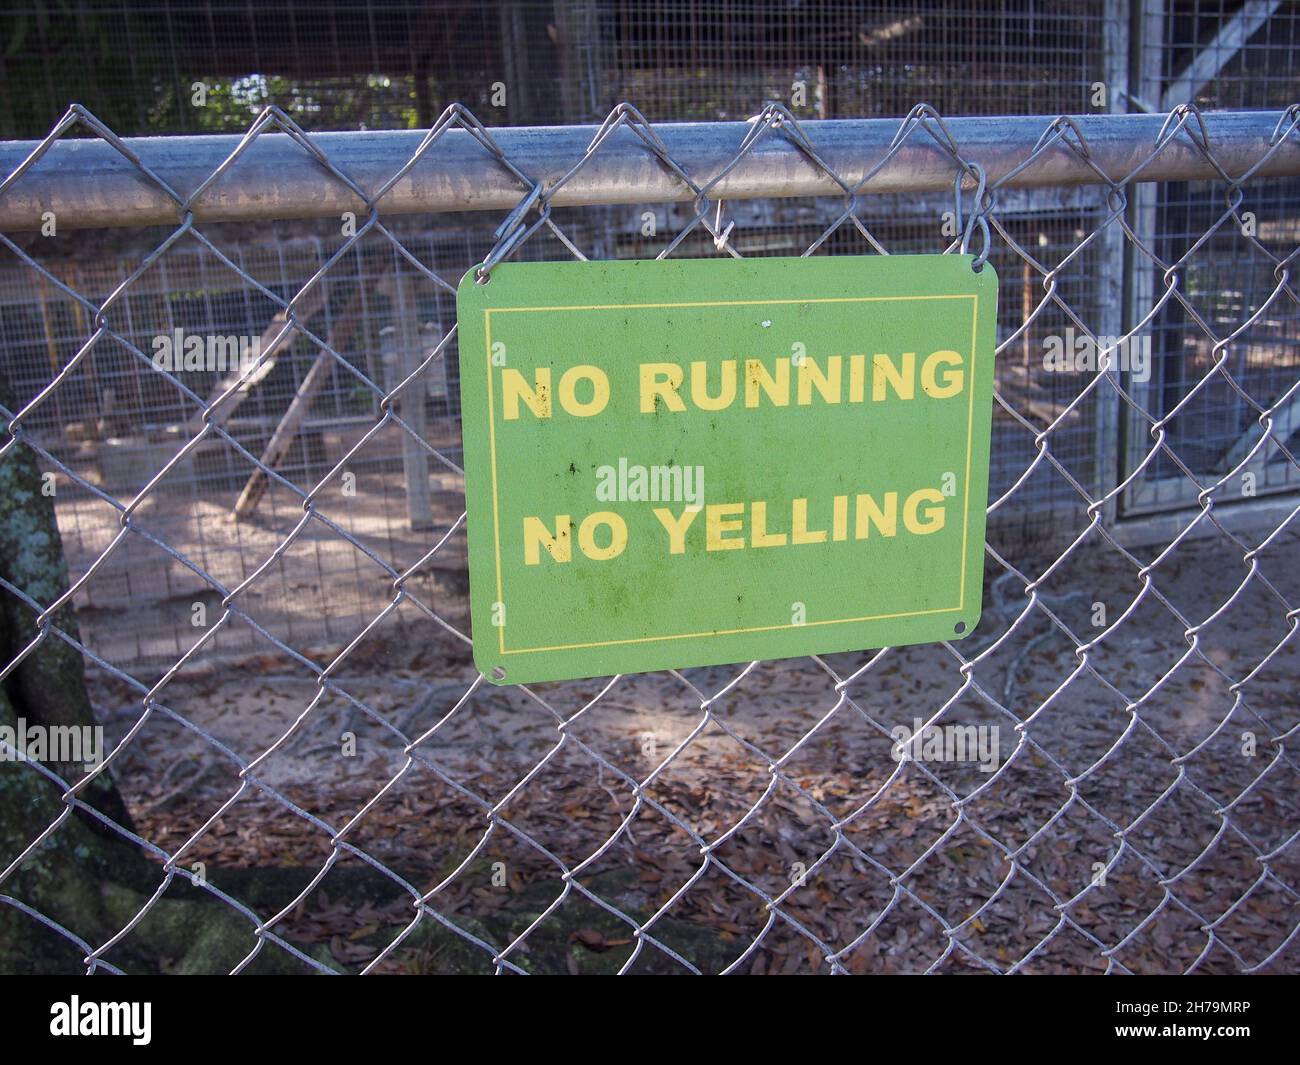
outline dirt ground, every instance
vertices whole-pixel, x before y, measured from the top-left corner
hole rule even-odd
[[[466,644],[406,603],[318,682],[319,671],[347,640],[317,642],[306,666],[271,646],[194,662],[169,681],[112,770],[142,834],[254,909],[281,936],[358,971],[1108,972],[1293,972],[1300,968],[1300,849],[1296,760],[1286,744],[1299,722],[1296,623],[1282,602],[1300,599],[1295,536],[1272,540],[1251,564],[1223,536],[1186,541],[1146,575],[1102,541],[1084,543],[1028,598],[1014,575],[988,586],[982,623],[964,642],[522,688],[478,684]],[[969,761],[896,761],[893,729],[920,720],[995,728],[999,753],[992,773]],[[121,736],[144,712],[143,689],[93,669],[92,697],[112,739]],[[464,632],[463,598],[435,581],[438,615]],[[1021,546],[1015,565],[1037,578],[1055,554]],[[279,871],[276,882],[250,880],[252,869]]]
[[[370,440],[362,457],[348,467],[358,480],[355,494],[343,495],[337,481],[315,501],[319,517],[300,530],[288,551],[276,552],[303,518],[302,495],[273,482],[248,520],[232,521],[231,508],[254,465],[230,449],[222,456],[228,463],[199,478],[169,473],[131,513],[132,532],[115,545],[74,600],[81,634],[98,655],[155,676],[187,651],[220,613],[221,589],[235,590],[273,556],[277,558],[241,594],[242,609],[273,637],[295,647],[344,644],[391,600],[391,577],[365,552],[370,551],[402,570],[416,563],[464,509],[463,475],[429,457],[433,529],[412,529],[407,521],[400,432],[390,426]],[[85,573],[114,544],[122,529],[120,510],[97,496],[69,487],[58,496],[57,516],[73,580]],[[454,536],[413,578],[412,588],[440,609],[466,593],[464,533]],[[253,653],[267,646],[264,637],[245,623],[222,630],[208,648],[221,657]],[[325,466],[310,473],[297,468],[285,473],[306,493],[369,426],[360,426],[343,439],[331,439]],[[157,471],[145,468],[133,481],[98,486],[125,506]],[[460,455],[451,423],[441,437],[430,433],[432,446],[444,448],[452,464]],[[212,616],[195,625],[191,614],[197,602]]]

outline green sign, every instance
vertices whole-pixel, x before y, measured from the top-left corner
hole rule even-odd
[[[479,669],[497,683],[557,680],[954,639],[969,634],[980,617],[998,279],[988,265],[976,274],[969,257],[935,255],[499,264],[484,285],[468,273],[457,293],[474,656]]]

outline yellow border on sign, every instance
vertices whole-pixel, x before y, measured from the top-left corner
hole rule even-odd
[[[491,314],[528,312],[612,310],[683,307],[731,306],[966,299],[972,300],[972,328],[968,423],[959,601],[956,607],[810,622],[654,636],[514,649],[507,650],[504,644],[504,625],[497,625],[499,649],[501,655],[549,652],[713,636],[720,636],[791,629],[958,612],[964,609],[969,503],[970,473],[973,430],[973,411],[979,295],[975,293],[925,296],[835,297],[826,298],[714,301],[494,308],[484,309],[484,322],[489,411],[489,433],[492,486],[497,602],[504,604],[500,548],[498,487],[496,460],[494,396],[491,357]]]

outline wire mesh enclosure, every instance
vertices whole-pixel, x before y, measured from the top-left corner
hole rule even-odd
[[[243,131],[265,105],[281,106],[308,130],[428,128],[446,101],[461,100],[490,125],[598,122],[621,100],[632,100],[659,121],[744,119],[759,100],[783,98],[800,118],[893,117],[923,99],[947,114],[1047,114],[1093,112],[1095,85],[1117,81],[1107,57],[1140,57],[1130,95],[1140,110],[1164,110],[1183,102],[1218,108],[1283,107],[1293,101],[1300,8],[1293,0],[1069,0],[1013,0],[995,5],[953,5],[934,0],[755,0],[708,3],[701,0],[446,0],[432,9],[421,0],[267,0],[253,5],[239,0],[81,0],[56,6],[35,0],[0,12],[0,37],[11,43],[0,69],[4,83],[24,90],[0,96],[0,137],[40,137],[71,99],[94,101],[96,113],[119,134]]]
[[[420,0],[348,0],[309,4],[296,0],[159,0],[144,3],[82,2],[80,24],[41,17],[39,4],[0,16],[21,46],[4,66],[8,77],[38,86],[25,113],[16,101],[0,112],[0,132],[8,136],[39,136],[69,98],[101,100],[100,116],[117,131],[241,132],[264,105],[281,105],[309,129],[428,127],[437,115],[436,100],[462,100],[491,125],[598,122],[621,100],[636,100],[643,111],[663,120],[744,119],[757,100],[788,97],[796,80],[805,87],[793,109],[800,117],[864,117],[901,115],[918,98],[949,112],[1038,114],[1080,109],[1101,72],[1107,10],[1102,0],[1084,0],[1068,5],[1022,0],[991,13],[975,5],[959,11],[935,0],[913,3],[762,0],[710,4],[692,0],[509,0],[487,4],[464,0],[440,3],[434,11]],[[203,106],[192,105],[196,86],[203,87]]]
[[[37,1],[0,11],[0,138],[0,190],[0,967],[37,971],[1281,973],[1297,967],[1296,463],[1300,142],[1296,65],[1300,4],[1287,0],[1022,0],[983,6],[871,2],[268,0]],[[470,660],[455,285],[482,261],[958,252],[986,249],[1001,289],[983,620],[962,642],[509,688],[487,685]],[[34,736],[78,724],[79,749],[33,753]]]
[[[431,127],[440,100],[463,99],[488,125],[599,122],[625,98],[658,122],[749,118],[763,99],[780,99],[799,120],[905,114],[921,98],[945,114],[990,115],[1167,111],[1178,105],[1284,108],[1294,98],[1294,48],[1300,4],[1024,2],[953,13],[940,4],[619,2],[531,0],[440,4],[435,18],[417,0],[249,5],[218,0],[167,0],[147,5],[85,0],[76,21],[53,18],[40,3],[0,14],[12,46],[0,74],[27,91],[0,96],[0,133],[40,138],[69,98],[95,99],[94,111],[116,134],[247,130],[267,103],[281,106],[302,129]],[[1111,216],[1104,187],[1004,189],[998,215],[1014,243],[1047,261],[1082,247],[1052,279],[1077,311],[1115,337],[1157,301],[1156,266],[1133,248],[1150,247],[1170,262],[1203,233],[1208,239],[1188,260],[1182,288],[1224,322],[1269,296],[1274,265],[1249,242],[1212,225],[1224,206],[1220,184],[1171,180],[1139,187],[1138,242],[1084,240]],[[282,301],[338,254],[310,318],[374,382],[433,344],[452,320],[448,293],[422,291],[410,262],[368,236],[350,244],[333,221],[269,219],[212,230],[222,250]],[[86,333],[85,311],[57,283],[106,295],[133,271],[158,234],[109,229],[23,245],[42,256],[53,276],[33,286],[22,264],[0,262],[0,334],[25,388],[59,365],[60,349]],[[126,352],[94,351],[85,377],[40,416],[87,479],[122,487],[170,446],[183,411]],[[176,329],[232,338],[264,337],[279,309],[200,243],[183,242],[124,295],[122,328],[137,344]],[[1127,415],[1115,426],[1069,375],[1042,372],[1041,339],[1073,327],[1060,307],[1047,306],[1001,355],[1003,387],[1024,390],[1023,408],[1040,428],[1054,424],[1054,455],[1083,483],[1097,483],[1100,462],[1141,463],[1147,430]],[[123,572],[91,593],[82,622],[137,659],[158,663],[184,648],[184,609],[171,608],[179,632],[152,622],[158,602],[186,603],[194,586],[184,574],[141,582],[125,559]],[[1188,469],[1211,478],[1234,466],[1256,429],[1250,407],[1224,384],[1197,389],[1168,428]],[[1130,383],[1156,418],[1173,410],[1216,357],[1177,299],[1163,303],[1143,333],[1152,364],[1147,380]],[[353,375],[330,373],[316,388],[304,432],[277,462],[304,477],[342,454],[379,408]],[[840,207],[823,196],[728,202],[733,247],[748,255],[801,255],[834,220]],[[564,228],[590,257],[654,257],[663,243],[642,230],[681,227],[693,214],[688,205],[565,206]],[[300,640],[336,642],[369,610],[347,557],[320,546],[315,571],[293,586],[303,610],[281,609]],[[231,432],[259,458],[315,359],[310,341],[299,335],[232,415]],[[897,252],[942,250],[947,190],[873,196],[868,213],[879,246]],[[402,241],[451,281],[492,241],[496,222],[468,213],[438,219],[400,218]],[[1078,503],[1068,483],[1038,465],[996,519],[1027,541],[1053,537]],[[249,473],[208,441],[169,474],[163,489],[201,512],[224,513],[224,491]],[[1116,512],[1154,516],[1197,504],[1196,490],[1166,455],[1156,455],[1114,502]],[[250,530],[199,521],[187,537],[226,583],[257,568],[267,548]],[[1230,355],[1265,396],[1285,386],[1270,353],[1294,340],[1291,323],[1258,323]],[[1041,284],[1028,260],[993,249],[1002,276],[1004,337],[1029,316]],[[1284,242],[1294,178],[1256,176],[1251,187],[1252,212]],[[442,377],[430,383],[429,427],[449,447],[457,401],[455,338]],[[394,438],[385,458],[396,495],[364,527],[395,551],[404,533],[383,515],[403,512],[402,444]],[[1012,432],[994,449],[994,484],[1000,493],[1017,481],[1035,453],[1032,437]],[[86,513],[63,528],[75,566],[95,558],[113,533]],[[1288,463],[1262,455],[1251,471],[1265,494],[1294,484]],[[841,226],[818,246],[825,254],[877,249]],[[544,258],[571,253],[544,231],[516,254]],[[697,230],[673,254],[717,254]],[[188,374],[199,394],[219,386],[220,374]],[[272,492],[261,511],[282,506]]]
[[[226,971],[281,965],[303,971],[1258,972],[1294,969],[1297,908],[1295,697],[1297,603],[1293,431],[1297,391],[1296,224],[1282,190],[1300,174],[1300,109],[1207,116],[1186,105],[1164,115],[979,124],[916,106],[904,120],[844,129],[768,104],[752,120],[691,132],[617,106],[598,130],[556,130],[531,147],[456,106],[374,171],[366,139],[314,138],[273,109],[184,188],[167,176],[208,147],[193,141],[156,158],[75,107],[42,144],[5,163],[0,209],[37,227],[55,176],[75,193],[55,213],[70,233],[78,218],[77,161],[91,159],[102,189],[129,178],[150,221],[102,270],[40,233],[4,229],[5,461],[38,463],[69,558],[67,586],[42,591],[0,581],[23,627],[2,675],[14,679],[51,648],[68,649],[106,732],[103,761],[67,775],[35,762],[15,769],[39,780],[44,818],[2,858],[0,903],[58,966],[128,972],[147,961],[175,905],[197,897],[223,913],[228,932],[174,967]],[[487,686],[469,658],[453,292],[466,269],[502,258],[986,252],[1002,281],[984,618],[965,642],[519,687]],[[96,935],[76,907],[40,906],[21,889],[34,863],[75,861],[60,846],[84,825],[141,849],[149,886]],[[451,194],[434,229],[403,214],[404,183],[473,158],[473,195],[514,197],[481,223]],[[255,333],[256,356],[235,369],[159,367],[154,357],[177,332],[209,339]],[[1144,218],[1140,208],[1176,181],[1199,182],[1209,207]],[[1046,355],[1067,336],[1110,360],[1059,364]],[[325,217],[277,223],[273,203],[314,202]],[[278,224],[274,241],[228,239]],[[1149,337],[1150,363],[1120,361]],[[329,196],[357,198],[341,218]]]

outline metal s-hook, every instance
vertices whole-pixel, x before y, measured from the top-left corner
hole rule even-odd
[[[980,251],[976,254],[971,266],[974,271],[979,272],[989,257],[991,238],[987,217],[990,204],[986,186],[986,170],[980,163],[973,162],[966,165],[965,171],[958,170],[954,182],[955,217],[958,229],[962,232],[959,254],[964,255],[969,253],[973,236],[977,229],[982,238]],[[962,194],[962,179],[971,174],[976,178],[972,209],[963,227]]]
[[[491,271],[496,264],[506,257],[521,240],[533,231],[541,221],[529,226],[525,221],[526,214],[543,195],[542,184],[536,183],[530,192],[505,218],[495,232],[496,242],[483,261],[476,269],[474,274],[476,283],[485,285],[490,281]],[[547,211],[543,211],[543,221],[547,215]]]

